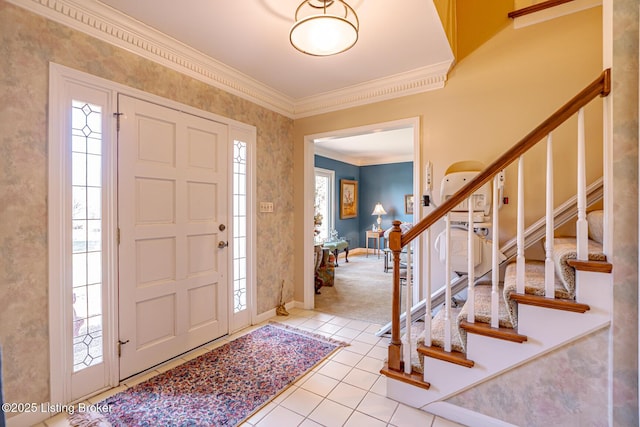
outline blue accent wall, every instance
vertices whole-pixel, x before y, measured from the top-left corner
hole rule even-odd
[[[382,228],[386,229],[390,227],[393,220],[399,220],[405,222],[413,222],[413,214],[405,215],[404,196],[413,192],[413,162],[409,162],[364,166],[357,166],[316,155],[314,166],[335,171],[335,227],[338,232],[339,236],[343,236],[350,240],[350,247],[366,247],[365,231],[371,229],[378,217],[370,215],[378,201],[382,204],[387,214],[382,216]],[[359,202],[357,218],[340,220],[339,213],[340,179],[358,180],[358,198]]]
[[[376,203],[380,202],[388,214],[382,216],[382,229],[386,229],[392,226],[392,220],[398,220],[405,222],[413,222],[413,214],[405,215],[404,196],[413,193],[413,162],[398,163],[366,166],[360,167],[360,231],[362,242],[361,246],[365,246],[365,230],[371,230],[372,226],[377,220],[377,216],[371,215]]]

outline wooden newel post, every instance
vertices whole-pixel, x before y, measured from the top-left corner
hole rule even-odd
[[[401,221],[394,220],[392,229],[390,232],[388,240],[389,246],[393,254],[393,285],[392,308],[392,319],[391,340],[388,352],[388,368],[399,371],[403,369],[401,362],[401,358],[402,344],[400,334],[400,310],[401,306],[400,301],[400,256],[402,248],[401,240],[402,238],[402,232],[400,227]]]

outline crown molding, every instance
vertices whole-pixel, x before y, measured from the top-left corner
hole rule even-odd
[[[447,79],[447,74],[453,63],[453,60],[447,61],[387,77],[370,81],[339,90],[327,92],[319,95],[298,100],[295,105],[295,113],[294,118],[300,118],[358,106],[443,88]]]
[[[224,64],[114,9],[94,0],[7,0],[8,2],[106,42],[223,90],[289,117],[293,114],[294,103],[292,99]]]
[[[453,60],[352,86],[347,88],[297,100],[287,96],[252,78],[122,13],[95,0],[5,0],[10,3],[135,54],[230,93],[292,119],[301,118],[437,89],[444,87]]]

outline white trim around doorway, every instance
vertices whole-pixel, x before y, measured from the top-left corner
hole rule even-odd
[[[314,158],[315,150],[313,145],[317,139],[332,137],[344,137],[380,131],[411,127],[413,131],[414,156],[413,188],[414,200],[420,200],[422,192],[421,184],[424,180],[422,164],[422,153],[420,139],[421,132],[419,116],[392,121],[372,124],[359,127],[338,130],[305,136],[303,156],[304,160],[304,203],[303,212],[304,218],[303,241],[304,245],[303,284],[303,309],[314,309],[314,297],[313,244],[314,184]],[[424,274],[421,255],[425,244],[421,236],[415,252],[415,274],[420,275]],[[424,214],[422,207],[414,209],[414,223],[420,220]],[[420,286],[414,286],[414,301],[419,301]]]

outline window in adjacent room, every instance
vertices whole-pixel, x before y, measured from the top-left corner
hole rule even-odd
[[[330,237],[330,233],[334,228],[334,199],[335,177],[335,172],[327,169],[315,168],[315,191],[314,214],[314,221],[315,241],[325,241]]]

